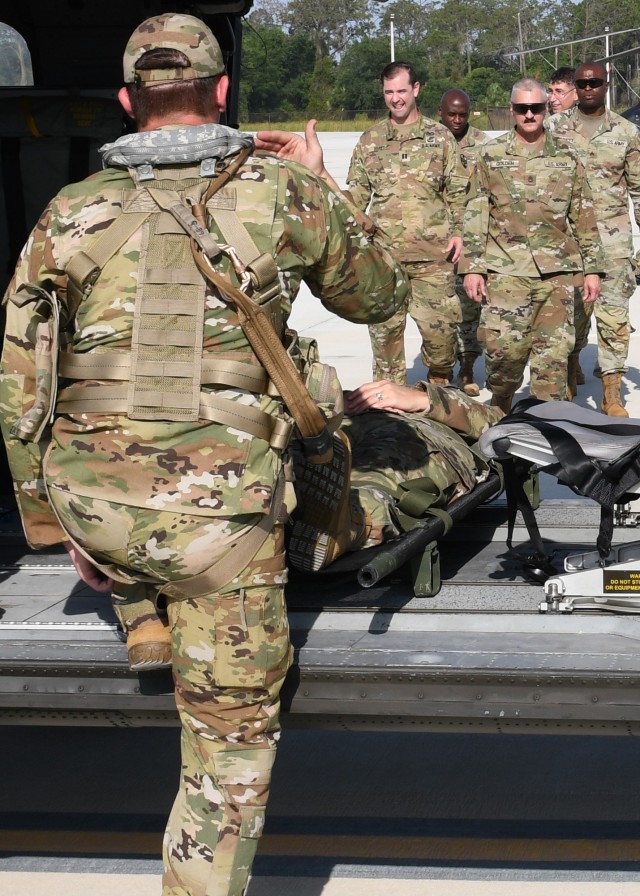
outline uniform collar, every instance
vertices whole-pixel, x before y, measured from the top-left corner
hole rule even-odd
[[[528,146],[517,138],[514,126],[508,134],[507,141],[507,153],[511,155],[533,157],[549,155],[555,155],[557,150],[557,145],[546,129],[544,132],[544,139],[538,143],[536,149],[532,151]]]
[[[410,125],[398,126],[394,123],[389,115],[386,122],[386,134],[387,140],[422,138],[425,134],[425,117],[418,111],[418,120]]]

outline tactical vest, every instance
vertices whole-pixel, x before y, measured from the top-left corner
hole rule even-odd
[[[216,395],[215,390],[232,389],[277,395],[268,375],[250,350],[238,352],[238,360],[221,359],[203,349],[206,281],[196,265],[191,245],[193,239],[213,263],[228,258],[242,288],[249,287],[250,299],[262,307],[280,340],[283,336],[278,271],[272,256],[261,254],[235,211],[236,191],[232,187],[211,191],[214,162],[207,160],[199,165],[154,169],[150,165],[130,170],[136,187],[124,192],[122,212],[96,239],[67,263],[68,289],[67,326],[59,326],[57,303],[44,293],[23,295],[17,304],[36,301],[49,331],[52,350],[47,358],[40,352],[37,381],[43,384],[42,397],[14,428],[15,437],[37,441],[52,414],[94,413],[125,414],[132,419],[185,422],[207,420],[240,429],[269,442],[274,449],[285,449],[293,427],[289,420]],[[73,354],[69,329],[81,302],[87,299],[106,264],[139,229],[142,235],[131,349]],[[64,380],[76,380],[55,394],[56,343],[60,340],[57,375]],[[208,230],[209,217],[222,238],[219,244]],[[103,380],[107,385],[87,387],[82,381]],[[225,173],[214,181],[219,188],[232,175]]]

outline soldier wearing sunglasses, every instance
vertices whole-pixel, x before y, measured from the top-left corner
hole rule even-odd
[[[463,224],[463,250],[459,264],[468,298],[482,304],[479,338],[485,343],[487,386],[492,390],[492,404],[508,412],[529,360],[531,374],[530,395],[546,400],[561,400],[567,396],[567,360],[574,344],[573,311],[575,277],[582,279],[584,302],[594,302],[599,294],[603,259],[593,204],[583,165],[572,150],[545,131],[543,123],[547,109],[547,91],[539,81],[527,78],[516,82],[512,90],[511,109],[515,125],[510,132],[479,147]]]
[[[615,113],[606,109],[605,101],[608,85],[606,69],[601,63],[585,63],[576,70],[575,80],[578,103],[573,109],[550,118],[546,126],[559,138],[572,144],[584,163],[594,200],[600,234],[604,249],[606,274],[599,299],[596,304],[586,304],[577,297],[575,312],[576,345],[569,359],[568,378],[569,394],[572,399],[584,377],[579,361],[579,353],[587,343],[592,314],[596,319],[598,346],[598,370],[603,382],[603,412],[613,416],[628,417],[621,395],[621,379],[626,370],[630,334],[629,301],[636,285],[631,258],[633,252],[629,200],[631,196],[636,221],[640,224],[640,132],[636,126]]]

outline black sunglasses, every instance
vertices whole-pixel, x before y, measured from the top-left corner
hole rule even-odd
[[[540,114],[547,111],[547,104],[543,102],[537,103],[512,103],[512,109],[517,114],[523,115],[529,112],[536,114]]]
[[[603,78],[588,78],[586,79],[576,79],[575,84],[577,88],[583,90],[588,87],[593,88],[598,88],[602,87],[605,82]]]

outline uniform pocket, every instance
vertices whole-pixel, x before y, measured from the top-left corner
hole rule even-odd
[[[280,676],[283,665],[289,665],[289,631],[284,599],[284,588],[280,585],[271,586],[251,587],[214,598],[215,607],[213,611],[215,630],[214,665],[214,682],[221,687],[243,687],[252,688],[268,686],[273,678]]]

